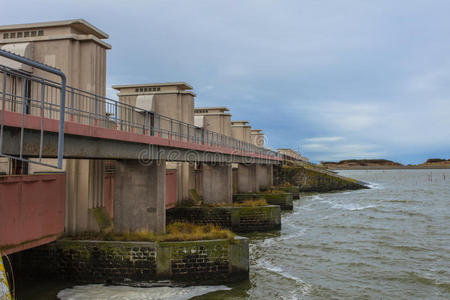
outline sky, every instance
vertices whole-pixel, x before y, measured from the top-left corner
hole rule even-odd
[[[114,1],[86,0],[68,1],[22,1],[0,0],[0,7],[7,9],[0,20],[0,25],[83,18],[111,36],[107,41],[113,47],[108,53],[107,94],[114,98],[116,93],[110,85],[121,84],[183,81],[192,85],[196,94],[196,106],[227,106],[234,120],[249,120],[254,129],[263,129],[268,147],[295,149],[315,162],[358,158],[383,158],[405,163],[422,163],[428,158],[450,158],[450,0],[303,0],[289,1],[283,0],[223,1],[202,0]]]

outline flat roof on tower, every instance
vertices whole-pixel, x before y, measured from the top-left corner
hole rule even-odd
[[[100,39],[106,39],[110,36],[104,32],[90,23],[83,19],[73,19],[69,20],[46,22],[30,23],[24,24],[4,25],[0,26],[0,31],[15,30],[20,30],[38,28],[60,27],[67,26],[73,27],[82,33],[86,34],[90,34],[95,36]]]
[[[194,88],[193,87],[185,82],[168,82],[164,83],[155,83],[139,84],[135,84],[117,85],[113,85],[112,88],[117,89],[130,88],[149,87],[155,87],[170,86],[174,86],[180,88],[178,89],[187,90],[191,90]]]

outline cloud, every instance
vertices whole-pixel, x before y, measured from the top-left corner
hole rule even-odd
[[[109,34],[113,49],[108,52],[108,84],[181,81],[190,82],[198,96],[195,103],[200,106],[229,106],[234,119],[249,119],[253,127],[262,128],[275,148],[289,147],[303,151],[314,160],[327,160],[356,157],[384,157],[402,162],[421,162],[430,156],[447,157],[450,152],[450,40],[445,38],[450,35],[450,0],[390,0],[368,1],[353,0],[293,1],[220,1],[198,0],[175,1],[171,0],[137,1],[131,4],[121,1],[66,1],[64,5],[55,0],[45,0],[39,3],[8,2],[8,13],[2,16],[2,24],[10,24],[78,18],[82,17]],[[108,88],[107,95],[114,98],[115,92]]]
[[[343,137],[339,137],[340,136],[336,137],[321,137],[307,138],[303,140],[306,142],[330,142],[339,141],[343,139]]]

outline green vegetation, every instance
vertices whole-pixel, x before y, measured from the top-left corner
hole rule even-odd
[[[178,222],[167,225],[166,234],[156,234],[147,230],[139,230],[132,232],[129,231],[121,233],[113,232],[100,232],[96,233],[88,232],[79,235],[67,237],[70,239],[77,240],[92,240],[115,241],[145,241],[154,242],[177,241],[213,240],[214,239],[224,239],[233,240],[235,235],[229,230],[223,229],[218,226],[212,224],[202,225],[198,225],[190,223]]]
[[[233,206],[236,207],[252,207],[263,206],[267,206],[268,204],[266,200],[264,199],[249,199],[251,200],[246,200],[242,202],[233,203]]]

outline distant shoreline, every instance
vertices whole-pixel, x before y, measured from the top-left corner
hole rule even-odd
[[[332,167],[328,167],[328,169],[333,170],[383,170],[404,169],[450,169],[450,165],[446,166],[354,166],[336,167],[338,168]]]

